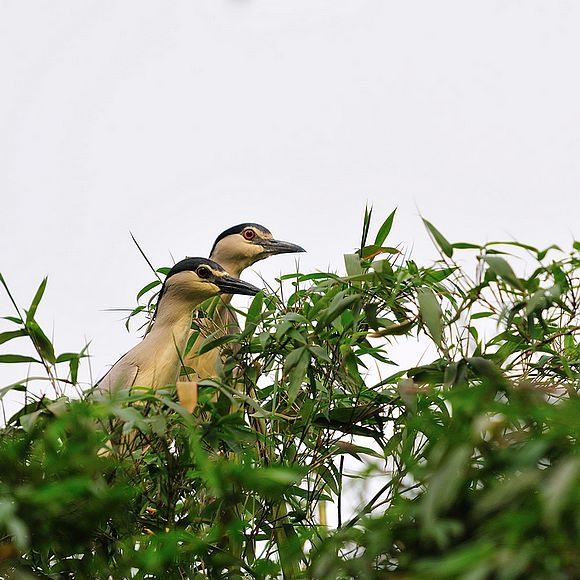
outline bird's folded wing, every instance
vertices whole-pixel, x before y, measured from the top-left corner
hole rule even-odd
[[[99,382],[96,386],[99,391],[103,393],[111,393],[123,389],[128,389],[134,385],[139,373],[139,367],[137,364],[120,359]]]

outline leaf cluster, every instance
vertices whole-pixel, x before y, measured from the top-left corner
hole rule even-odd
[[[399,248],[388,244],[396,213],[389,214],[371,239],[372,210],[366,209],[359,249],[345,256],[345,275],[325,271],[283,275],[275,292],[257,294],[245,313],[238,333],[209,332],[204,324],[215,308],[215,300],[194,321],[192,345],[200,334],[205,336],[201,351],[219,349],[222,363],[216,378],[200,382],[197,407],[190,414],[176,401],[175,388],[121,392],[108,401],[65,396],[66,389],[78,382],[79,364],[87,350],[56,356],[54,346],[34,320],[47,282],[43,282],[26,314],[5,317],[16,328],[0,334],[1,343],[27,337],[36,355],[3,354],[0,364],[35,364],[55,397],[34,393],[28,378],[2,390],[25,389],[25,405],[7,422],[0,436],[0,560],[6,572],[27,577],[199,578],[353,578],[574,578],[580,566],[580,458],[578,453],[580,354],[579,330],[580,245],[567,253],[554,246],[541,250],[519,242],[451,243],[431,222],[423,221],[440,254],[435,262],[420,266]],[[376,475],[381,482],[354,511],[343,509],[354,477],[371,482]],[[401,348],[414,348],[423,363],[407,369],[395,363]],[[156,279],[139,292],[133,314],[150,312],[146,296],[160,284]],[[68,375],[60,379],[60,364],[68,364]]]

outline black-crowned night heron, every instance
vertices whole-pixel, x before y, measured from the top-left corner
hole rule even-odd
[[[190,332],[193,311],[204,301],[221,293],[234,294],[254,295],[260,290],[254,286],[229,275],[217,262],[203,258],[187,258],[174,265],[168,273],[159,296],[153,324],[150,331],[141,342],[123,356],[96,385],[97,391],[104,393],[135,386],[161,388],[174,383],[178,380],[183,354]]]
[[[303,248],[295,244],[274,239],[270,231],[263,226],[255,223],[242,223],[226,230],[219,235],[213,245],[210,255],[210,259],[218,263],[232,276],[239,277],[244,270],[258,261],[277,254],[306,252]],[[213,314],[209,329],[204,329],[185,358],[185,366],[191,370],[188,374],[190,378],[196,381],[216,376],[216,364],[219,353],[218,348],[199,355],[198,351],[206,335],[216,332],[231,333],[239,330],[237,318],[228,306],[232,298],[231,294],[223,294]]]

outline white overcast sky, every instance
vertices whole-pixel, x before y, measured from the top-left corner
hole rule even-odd
[[[399,216],[391,242],[413,248],[420,260],[435,255],[418,217],[420,212],[438,226],[452,242],[515,238],[543,246],[556,242],[568,245],[578,232],[580,171],[580,3],[573,0],[432,1],[334,0],[40,1],[2,0],[0,9],[0,187],[2,214],[0,268],[19,302],[26,307],[43,275],[49,275],[49,287],[37,318],[55,338],[59,352],[79,349],[90,339],[93,371],[98,376],[139,338],[125,331],[120,315],[104,309],[132,306],[136,291],[152,277],[128,235],[133,232],[156,266],[190,255],[206,255],[219,231],[242,221],[257,221],[269,227],[275,236],[301,244],[310,252],[300,258],[303,270],[342,267],[342,254],[356,248],[365,202],[374,204],[377,221],[398,205]],[[257,264],[256,270],[269,279],[294,268],[294,257],[282,256]],[[0,292],[0,315],[12,314],[7,298]],[[17,351],[17,342],[0,346],[1,353]],[[17,377],[2,368],[2,385]],[[258,275],[249,271],[244,278],[259,284]]]

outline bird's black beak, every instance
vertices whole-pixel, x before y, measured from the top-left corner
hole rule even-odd
[[[260,289],[246,282],[228,275],[224,275],[216,278],[214,282],[220,289],[222,293],[247,295],[252,296],[258,293]]]
[[[256,242],[259,244],[270,254],[274,255],[278,254],[291,253],[302,253],[307,251],[300,246],[289,242],[276,240],[263,240],[263,239]]]

